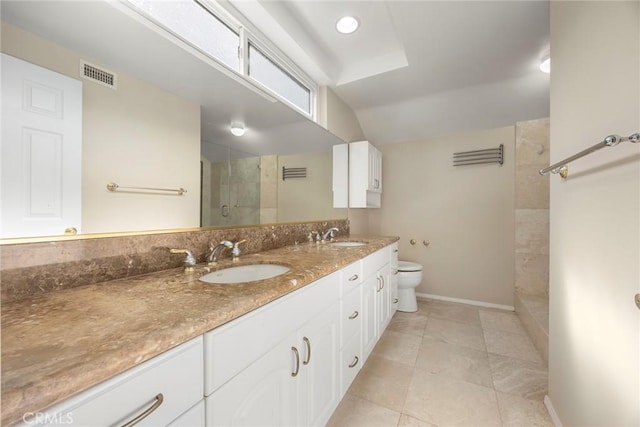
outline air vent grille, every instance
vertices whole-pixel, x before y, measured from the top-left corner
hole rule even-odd
[[[81,61],[80,66],[80,72],[82,77],[86,79],[110,88],[115,89],[117,88],[117,75],[114,73],[83,61]]]

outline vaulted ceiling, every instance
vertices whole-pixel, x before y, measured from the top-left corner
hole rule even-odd
[[[510,125],[517,121],[549,116],[549,75],[539,71],[540,58],[549,51],[549,3],[545,1],[408,1],[395,0],[331,1],[310,0],[274,1],[238,0],[230,3],[321,85],[327,85],[354,110],[367,139],[380,144],[420,139],[453,132]],[[339,34],[335,29],[336,20],[343,15],[356,16],[361,27],[351,35]]]

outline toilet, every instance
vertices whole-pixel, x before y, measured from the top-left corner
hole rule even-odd
[[[404,312],[414,312],[418,310],[415,289],[421,282],[423,266],[417,263],[406,261],[398,261],[398,303],[397,310]]]

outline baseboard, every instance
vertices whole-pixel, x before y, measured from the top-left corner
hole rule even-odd
[[[545,395],[544,400],[545,407],[546,407],[552,421],[555,427],[563,427],[559,417],[558,416],[548,395]]]
[[[457,303],[461,303],[471,305],[489,308],[492,308],[509,311],[515,311],[514,306],[503,305],[473,300],[462,299],[442,296],[429,294],[420,293],[416,293],[417,298],[423,298],[444,301]]]

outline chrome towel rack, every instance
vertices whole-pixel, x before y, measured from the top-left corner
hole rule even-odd
[[[619,144],[619,143],[628,141],[632,143],[636,143],[640,142],[640,133],[635,133],[627,137],[621,137],[617,135],[610,135],[600,142],[580,152],[565,159],[539,171],[539,175],[544,175],[550,172],[554,174],[560,174],[561,178],[566,178],[568,175],[568,169],[567,164],[573,161],[599,150],[606,146],[613,147]]]
[[[111,182],[106,185],[107,190],[114,192],[118,191],[133,192],[139,192],[143,193],[147,192],[151,192],[159,194],[167,193],[171,194],[182,195],[188,191],[184,188],[172,189],[148,187],[121,186],[115,183]]]
[[[453,156],[453,166],[459,166],[480,164],[497,163],[503,166],[504,158],[504,145],[500,144],[498,148],[485,149],[462,152],[454,153]]]

